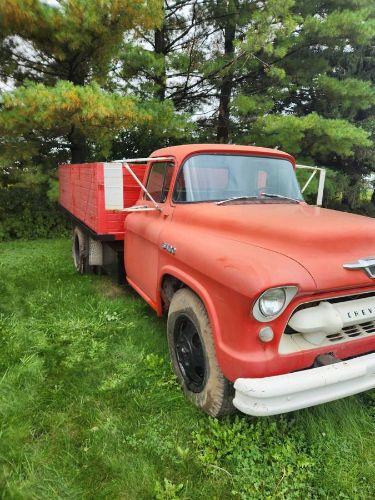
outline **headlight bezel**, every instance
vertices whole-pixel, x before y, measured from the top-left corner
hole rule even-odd
[[[294,297],[298,291],[298,287],[294,285],[288,285],[284,286],[271,287],[261,293],[254,304],[253,309],[253,315],[255,319],[261,322],[269,322],[275,319],[281,315]],[[266,315],[262,310],[261,304],[262,298],[266,295],[276,290],[282,290],[285,295],[284,303],[280,310],[276,313],[272,315]]]

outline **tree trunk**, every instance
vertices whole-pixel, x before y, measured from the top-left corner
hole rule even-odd
[[[72,125],[70,133],[68,135],[68,139],[70,144],[71,160],[72,163],[84,163],[87,161],[88,153],[88,147],[87,140],[84,134],[78,129],[73,125]]]
[[[154,35],[154,41],[155,53],[163,60],[163,65],[160,73],[156,74],[155,81],[159,88],[156,93],[156,97],[161,101],[165,100],[166,94],[166,84],[167,80],[166,71],[165,59],[167,50],[166,49],[167,44],[166,41],[166,33],[165,27],[164,23],[160,29],[156,29]]]
[[[230,132],[230,104],[233,87],[233,70],[231,65],[225,69],[225,74],[219,87],[219,110],[218,114],[217,137],[218,142],[228,143]],[[224,29],[224,46],[225,60],[229,61],[233,60],[234,54],[234,44],[236,32],[236,24],[234,19],[229,19]]]
[[[69,142],[69,146],[71,155],[71,163],[84,163],[87,161],[89,152],[88,148],[87,139],[84,133],[80,130],[76,128],[72,123],[70,131],[67,137]],[[68,80],[75,85],[84,86],[87,76],[84,67],[77,64],[77,57],[74,57],[69,64]]]
[[[358,206],[360,204],[361,190],[363,183],[363,179],[361,175],[355,174],[350,175],[350,181],[349,185],[345,187],[343,192],[342,203],[347,206],[352,210],[355,210]]]

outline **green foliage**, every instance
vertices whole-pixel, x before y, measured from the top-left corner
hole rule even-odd
[[[326,176],[324,190],[324,206],[329,207],[329,208],[333,205],[337,206],[341,203],[343,191],[346,189],[349,181],[348,177],[330,169],[326,169]],[[310,182],[303,194],[305,201],[310,204],[314,205],[316,202],[319,178],[319,174],[318,172]],[[313,172],[309,170],[297,169],[296,174],[301,188],[303,188]]]
[[[342,119],[327,119],[322,117],[315,113],[312,113],[303,117],[298,117],[291,115],[268,116],[259,119],[256,125],[257,131],[251,139],[257,143],[283,149],[297,156],[301,154],[305,155],[309,154],[318,158],[323,159],[333,151],[342,157],[353,156],[356,148],[361,147],[368,147],[372,144],[366,131]]]
[[[93,2],[89,0],[64,0],[56,6],[40,0],[2,0],[0,23],[0,32],[3,37],[17,35],[28,41],[38,51],[45,56],[41,66],[37,61],[36,68],[43,73],[43,63],[49,67],[44,76],[68,79],[69,74],[74,77],[75,83],[83,84],[87,75],[103,82],[108,72],[111,60],[115,55],[123,41],[124,31],[138,27],[151,28],[157,26],[161,19],[161,2],[157,0],[148,0],[144,2],[137,0],[101,0]],[[26,59],[25,71],[32,73],[33,65]]]
[[[239,94],[234,98],[233,103],[234,112],[239,116],[261,116],[272,110],[274,103],[272,99],[264,96],[250,96]]]
[[[155,496],[156,500],[176,500],[181,498],[181,494],[184,487],[183,483],[176,485],[167,479],[165,477],[162,485],[158,480],[155,486]]]
[[[345,7],[345,1],[343,6],[337,1],[329,13],[324,15],[324,8],[322,12],[323,16],[311,15],[306,17],[303,28],[303,37],[308,41],[318,43],[329,43],[335,51],[339,48],[332,44],[338,44],[344,49],[348,40],[355,45],[364,45],[370,43],[374,36],[375,32],[375,20],[373,17],[373,6],[368,2],[364,2],[365,8],[358,8],[358,4],[355,4],[355,8],[349,9]],[[352,3],[351,1],[346,3]]]
[[[0,423],[0,489],[4,498],[130,498],[188,499],[338,498],[373,498],[375,494],[375,461],[373,441],[374,418],[374,392],[295,413],[289,416],[254,419],[241,415],[218,421],[201,414],[186,401],[172,374],[165,334],[166,320],[157,318],[144,301],[128,288],[121,288],[102,276],[79,276],[72,267],[69,240],[40,240],[32,242],[16,242],[0,244]]]
[[[157,110],[155,104],[151,102],[148,114],[146,101],[140,107],[134,98],[123,93],[110,92],[110,73],[116,65],[119,54],[123,49],[125,33],[132,29],[152,29],[160,25],[162,10],[161,0],[102,0],[95,2],[84,0],[67,0],[56,5],[38,0],[3,0],[0,22],[0,65],[2,78],[16,84],[16,90],[2,92],[0,114],[0,155],[7,163],[20,169],[25,168],[24,159],[31,163],[40,162],[40,155],[50,155],[50,171],[56,166],[57,158],[77,162],[87,161],[91,157],[104,156],[108,154],[114,138],[120,131],[148,123],[152,117],[158,119],[169,111],[169,106],[164,113],[162,103]],[[169,122],[163,122],[167,130]]]
[[[246,20],[246,40],[240,45],[242,49],[252,55],[262,53],[267,56],[283,57],[286,52],[286,42],[296,29],[301,18],[293,12],[294,0],[267,0],[251,10],[250,15]]]
[[[160,141],[166,139],[176,141],[181,137],[190,137],[192,134],[195,126],[190,122],[187,114],[177,114],[171,101],[160,102],[159,100],[153,99],[141,104],[141,107],[150,118],[149,122],[146,122],[146,127],[142,127],[142,125],[136,128],[137,130],[146,129],[146,133],[153,134],[156,139]]]
[[[355,184],[352,177],[339,171],[326,168],[326,176],[324,189],[323,204],[325,208],[355,213],[371,217],[375,217],[375,206],[371,201],[371,197],[373,189],[370,183],[360,176],[357,177],[357,181]],[[317,197],[319,175],[317,174],[311,181],[303,194],[305,201],[310,204],[315,205]],[[297,169],[297,177],[301,188],[305,185],[312,172],[307,170]]]
[[[22,149],[18,150],[17,161],[26,159],[36,152],[30,139],[49,136],[57,139],[68,135],[72,127],[83,135],[95,146],[95,154],[102,157],[107,155],[117,133],[125,129],[139,128],[146,125],[154,133],[159,137],[167,132],[174,137],[186,128],[186,119],[174,114],[173,104],[167,102],[163,103],[153,100],[141,104],[133,98],[103,91],[97,84],[78,86],[66,81],[60,81],[53,87],[48,87],[42,84],[31,83],[12,92],[4,94],[0,116],[0,134],[5,138],[3,142],[3,155],[9,150],[8,157],[13,154],[20,142],[26,144],[24,159],[22,156]]]
[[[260,419],[252,422],[236,417],[233,422],[220,422],[216,420],[209,420],[205,429],[195,434],[194,438],[196,444],[201,451],[200,458],[203,464],[211,468],[211,474],[223,473],[229,465],[232,475],[233,489],[232,494],[244,499],[275,498],[309,498],[317,493],[312,485],[312,480],[318,469],[318,462],[313,449],[308,448],[304,434],[294,421],[281,418],[270,422],[266,419]]]
[[[363,81],[352,78],[348,78],[341,80],[324,75],[320,75],[317,80],[316,90],[320,100],[324,102],[326,114],[335,116],[340,115],[352,118],[361,110],[366,110],[375,105],[375,91],[374,87],[370,81]]]
[[[178,0],[166,3],[159,0],[65,0],[57,3],[40,0],[2,0],[0,20],[0,107],[0,179],[6,172],[9,184],[17,183],[20,177],[44,177],[44,182],[51,183],[58,163],[103,160],[139,154],[143,156],[160,147],[187,142],[226,141],[283,148],[300,158],[307,157],[315,164],[325,164],[350,176],[352,185],[358,187],[356,194],[349,184],[342,198],[350,201],[348,207],[356,211],[360,201],[358,177],[373,172],[374,134],[375,82],[373,41],[375,33],[375,4],[369,0],[334,0],[327,2],[296,0],[230,0],[226,2]]]
[[[57,138],[67,136],[72,127],[81,132],[90,141],[94,142],[99,149],[98,154],[105,152],[111,144],[114,134],[126,124],[131,125],[149,120],[150,116],[138,109],[133,99],[115,94],[104,92],[95,84],[83,86],[77,86],[70,82],[60,81],[53,87],[48,87],[43,84],[30,83],[26,86],[17,88],[14,92],[4,94],[0,116],[0,133],[5,139],[3,147],[15,151],[15,147],[20,140],[29,143],[32,137],[49,136]],[[17,161],[22,160],[22,156],[18,156]]]
[[[0,241],[12,239],[30,239],[51,237],[55,237],[67,234],[68,226],[66,219],[59,209],[56,202],[48,198],[47,193],[47,187],[42,184],[32,188],[29,186],[7,187],[0,187]]]
[[[318,162],[330,162],[338,169],[365,172],[368,168],[369,160],[365,157],[367,152],[372,157],[373,138],[365,133],[368,129],[363,119],[371,115],[374,102],[373,54],[370,49],[375,33],[375,20],[373,4],[365,0],[354,3],[350,0],[335,1],[324,5],[318,2],[296,1],[292,3],[269,2],[256,13],[260,20],[269,8],[274,16],[264,16],[264,22],[269,24],[259,33],[254,22],[248,30],[246,40],[238,45],[248,57],[238,61],[239,69],[233,75],[234,122],[233,133],[235,141],[281,147],[299,156],[308,156]],[[256,104],[264,97],[265,107]],[[358,161],[353,160],[356,153]]]

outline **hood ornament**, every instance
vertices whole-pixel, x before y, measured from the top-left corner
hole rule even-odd
[[[372,257],[367,257],[358,259],[358,261],[345,264],[343,264],[343,268],[350,270],[362,270],[371,278],[375,279],[375,258],[374,256]]]

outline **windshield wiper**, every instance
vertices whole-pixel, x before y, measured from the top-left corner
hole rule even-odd
[[[240,200],[254,199],[258,199],[258,196],[244,196],[246,195],[242,196],[233,197],[216,202],[217,205],[221,205],[230,202]]]
[[[300,203],[301,200],[300,200],[282,195],[271,193],[263,193],[265,192],[261,193],[261,196],[272,198],[283,199],[298,203]]]

